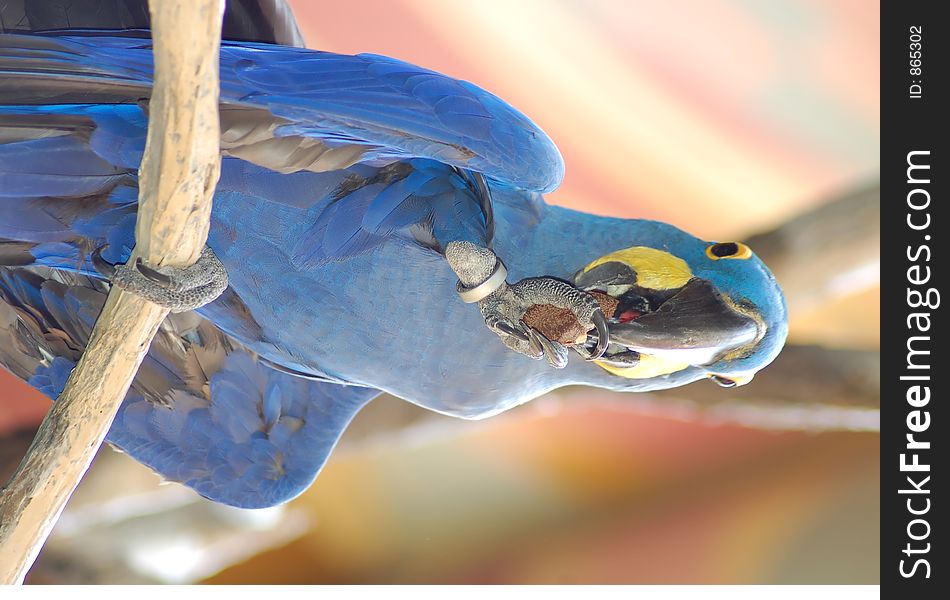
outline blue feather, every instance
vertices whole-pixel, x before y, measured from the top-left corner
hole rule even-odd
[[[204,320],[181,333],[174,315],[157,335],[106,439],[169,479],[184,483],[210,499],[247,508],[268,506],[287,501],[307,488],[316,476],[345,427],[359,409],[379,393],[374,389],[307,380],[272,369]],[[83,276],[60,276],[69,284],[40,277],[27,270],[12,271],[0,268],[0,296],[13,305],[33,308],[21,326],[31,330],[55,330],[68,336],[73,346],[84,347],[105,297],[105,291]],[[52,399],[60,396],[76,359],[61,355],[43,358],[57,352],[57,345],[47,345],[37,356],[28,383]],[[191,371],[196,361],[209,371],[207,380]]]
[[[368,54],[349,56],[269,45],[223,42],[221,49],[221,101],[226,105],[260,108],[293,123],[305,123],[365,144],[387,148],[391,156],[432,158],[463,168],[484,172],[487,176],[530,190],[549,191],[557,187],[563,176],[563,160],[552,142],[534,123],[506,103],[478,87],[401,61]],[[0,52],[0,74],[16,85],[19,76],[35,73],[78,85],[113,86],[116,94],[127,94],[130,102],[148,94],[152,73],[150,41],[140,39],[51,35],[44,37],[5,35]],[[301,133],[321,137],[319,129],[299,129]],[[125,157],[115,164],[130,164],[128,153],[118,152]]]
[[[708,368],[756,370],[772,359],[785,339],[785,306],[774,280],[760,261],[709,261],[705,242],[661,223],[603,218],[545,206],[539,192],[554,189],[563,176],[563,163],[551,140],[523,115],[479,87],[386,57],[337,55],[275,46],[225,42],[221,49],[221,108],[225,157],[213,205],[208,243],[229,271],[230,287],[219,299],[190,314],[173,315],[163,324],[116,418],[108,439],[169,479],[182,482],[210,498],[238,506],[266,506],[288,500],[309,485],[352,416],[381,390],[440,412],[468,418],[491,416],[562,385],[579,384],[630,390],[669,387],[704,377],[706,366],[692,366],[667,377],[636,380],[618,378],[587,362],[572,361],[560,372],[507,350],[486,327],[479,311],[458,301],[455,275],[436,250],[452,240],[488,244],[485,215],[473,188],[473,173],[484,173],[494,202],[496,254],[509,260],[509,281],[543,274],[568,280],[582,265],[617,249],[640,245],[672,251],[725,293],[759,307],[768,330],[756,352]],[[89,259],[96,248],[109,263],[126,262],[134,245],[138,166],[144,146],[147,120],[142,108],[151,91],[152,61],[149,40],[60,34],[21,36],[0,34],[0,99],[31,105],[0,106],[0,207],[0,271],[0,362],[47,394],[56,396],[87,341],[108,289]]]

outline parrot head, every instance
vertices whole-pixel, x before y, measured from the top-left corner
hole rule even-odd
[[[610,296],[617,307],[607,315],[610,341],[607,351],[595,364],[612,375],[610,387],[621,389],[666,387],[705,377],[725,387],[747,384],[755,373],[770,363],[779,354],[787,335],[787,311],[783,294],[771,272],[749,247],[740,242],[712,242],[700,240],[672,226],[656,222],[646,222],[650,234],[640,238],[637,244],[610,251],[587,264],[574,274],[574,284],[581,289]]]

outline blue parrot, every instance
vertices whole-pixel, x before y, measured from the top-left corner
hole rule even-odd
[[[594,216],[545,204],[542,195],[558,187],[565,167],[555,144],[527,117],[481,88],[392,58],[373,55],[346,56],[303,49],[285,4],[271,1],[260,5],[279,8],[266,35],[237,26],[220,48],[222,173],[216,189],[206,256],[228,279],[207,275],[215,293],[190,306],[175,290],[173,271],[128,262],[134,243],[139,163],[143,154],[152,78],[151,44],[147,31],[130,29],[0,33],[0,364],[54,400],[82,352],[111,285],[129,285],[175,309],[162,326],[112,425],[108,441],[172,481],[182,482],[213,501],[251,509],[285,502],[309,487],[352,417],[382,391],[442,414],[472,419],[495,415],[564,385],[586,385],[621,391],[659,390],[707,378],[725,386],[743,384],[778,355],[787,335],[786,308],[779,286],[765,265],[742,242],[705,242],[665,223]],[[547,304],[576,322],[573,334],[552,339],[525,321],[529,310]]]

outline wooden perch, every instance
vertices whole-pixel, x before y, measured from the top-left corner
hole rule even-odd
[[[879,283],[880,271],[880,189],[878,185],[873,185],[814,209],[788,221],[773,230],[749,237],[747,243],[774,273],[785,293],[790,315],[796,315],[827,303],[836,298],[862,292]]]
[[[212,195],[219,173],[218,60],[224,3],[219,0],[157,0],[149,3],[155,56],[155,76],[146,147],[140,170],[136,247],[132,258],[140,257],[149,265],[187,266],[195,262],[207,239]],[[56,403],[45,418],[27,454],[0,498],[0,584],[21,583],[68,500],[99,448],[167,310],[113,286],[84,353]]]
[[[655,400],[657,409],[685,410],[688,415],[711,421],[738,423],[754,427],[772,429],[826,431],[831,430],[880,431],[880,355],[878,351],[844,350],[792,345],[785,348],[772,365],[760,371],[749,385],[722,390],[703,382],[650,394]]]

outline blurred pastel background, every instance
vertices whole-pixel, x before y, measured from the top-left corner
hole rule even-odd
[[[178,486],[157,486],[155,477],[117,452],[102,452],[32,574],[33,582],[138,582],[315,583],[877,583],[879,575],[879,439],[873,410],[829,414],[818,389],[796,388],[794,366],[777,367],[775,379],[752,383],[730,404],[733,392],[700,382],[687,395],[622,396],[588,389],[567,389],[482,423],[429,415],[388,397],[359,417],[313,488],[285,508],[251,514],[213,506]],[[512,103],[552,136],[568,164],[565,183],[548,201],[599,214],[660,219],[712,240],[747,239],[845,197],[875,198],[879,164],[879,8],[877,2],[857,0],[480,0],[290,1],[311,48],[344,53],[368,52],[394,56],[477,84]],[[873,362],[879,342],[878,251],[874,243],[861,256],[849,256],[851,275],[820,301],[792,301],[791,342],[804,349],[789,356],[818,355],[817,345],[842,358]],[[48,404],[4,374],[0,374],[0,459],[14,466]],[[854,389],[873,397],[878,387],[874,373],[851,378],[833,391],[847,409]],[[790,256],[785,276],[792,291],[807,283],[808,269]],[[801,397],[777,411],[763,398],[779,387]]]

